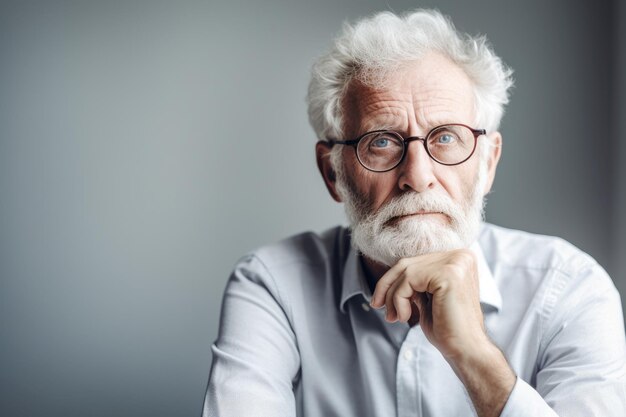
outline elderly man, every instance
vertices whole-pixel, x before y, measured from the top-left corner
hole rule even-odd
[[[331,51],[315,63],[308,98],[310,120],[320,140],[315,147],[318,165],[331,197],[344,204],[351,228],[336,227],[322,234],[306,233],[256,251],[239,261],[226,287],[219,336],[213,347],[213,362],[204,409],[204,416],[473,416],[626,416],[625,336],[619,295],[606,273],[591,257],[562,240],[501,228],[481,222],[485,195],[489,192],[500,156],[502,139],[498,129],[512,75],[483,39],[458,34],[450,22],[437,12],[421,10],[402,16],[384,12],[346,27]]]

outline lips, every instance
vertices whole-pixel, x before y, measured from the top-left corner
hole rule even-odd
[[[434,211],[416,211],[418,212],[403,214],[404,215],[395,216],[386,221],[385,224],[390,225],[394,225],[400,221],[407,218],[412,217],[420,216],[437,215],[442,215],[448,217],[446,213]]]

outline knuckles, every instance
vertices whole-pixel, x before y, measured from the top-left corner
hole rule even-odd
[[[450,285],[459,284],[463,282],[465,278],[466,274],[466,270],[462,266],[454,264],[445,264],[441,269],[441,275],[446,278],[446,281],[450,283]]]
[[[402,269],[405,269],[413,264],[411,258],[401,258],[397,263]]]
[[[451,252],[451,256],[453,260],[467,266],[475,264],[475,255],[471,250],[467,249],[459,249]]]
[[[446,266],[454,267],[452,272],[456,271],[464,276],[469,272],[475,270],[476,266],[476,259],[474,254],[468,249],[460,249],[451,253],[450,257],[446,263]]]
[[[420,264],[416,263],[412,263],[407,265],[404,271],[404,275],[408,277],[413,276],[419,273],[423,268]]]
[[[436,284],[437,289],[450,289],[451,287],[462,286],[477,277],[476,271],[477,265],[475,255],[470,249],[464,248],[442,253],[426,255],[410,258],[403,258],[398,260],[397,264],[403,270],[396,279],[407,280],[414,282],[415,278],[421,276],[425,278],[424,272],[429,270],[438,277]]]

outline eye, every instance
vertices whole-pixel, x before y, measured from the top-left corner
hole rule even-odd
[[[376,139],[372,142],[371,146],[375,148],[384,148],[389,146],[389,139],[387,138],[382,137]]]
[[[393,153],[402,152],[403,145],[401,139],[397,137],[392,133],[388,132],[371,132],[363,137],[359,145],[362,155],[365,152],[371,153],[378,156],[387,155]]]
[[[438,136],[437,141],[437,143],[442,144],[451,144],[455,142],[456,140],[455,136],[448,133]]]

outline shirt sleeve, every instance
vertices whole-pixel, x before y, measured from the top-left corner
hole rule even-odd
[[[300,360],[295,335],[289,322],[285,308],[277,288],[269,272],[258,258],[250,256],[238,264],[228,281],[223,300],[218,339],[212,346],[213,359],[203,411],[203,417],[237,417],[253,415],[261,417],[296,416],[296,411],[293,382],[297,377],[300,366]]]
[[[500,417],[587,417],[591,416],[618,417],[626,416],[626,345],[621,302],[618,293],[609,277],[599,265],[595,264],[585,269],[574,278],[562,276],[555,280],[554,292],[546,297],[545,303],[550,307],[551,313],[540,330],[543,334],[537,366],[536,383],[534,387],[526,381],[518,378]]]

